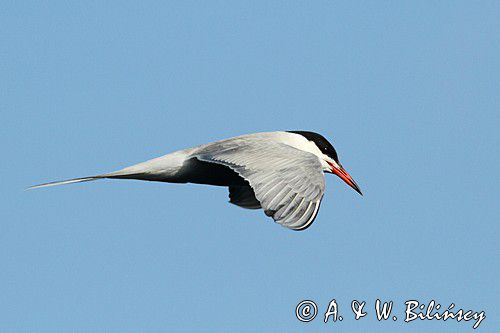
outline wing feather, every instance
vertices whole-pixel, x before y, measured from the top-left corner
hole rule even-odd
[[[203,161],[222,164],[231,168],[247,181],[255,193],[255,197],[260,203],[266,215],[270,216],[278,223],[286,227],[296,230],[302,230],[308,227],[315,219],[324,193],[325,185],[324,175],[318,157],[313,154],[300,150],[279,142],[255,138],[247,140],[243,136],[202,146],[191,155]]]

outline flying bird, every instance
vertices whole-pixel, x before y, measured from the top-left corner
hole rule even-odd
[[[266,215],[272,217],[275,222],[294,230],[304,230],[312,224],[318,212],[325,188],[324,173],[334,173],[361,195],[360,188],[340,164],[338,156],[332,144],[320,134],[306,131],[279,131],[248,134],[210,143],[178,151],[109,173],[42,184],[30,187],[35,188],[105,179],[130,179],[176,183],[191,183],[228,186],[230,203],[249,209],[263,209]]]

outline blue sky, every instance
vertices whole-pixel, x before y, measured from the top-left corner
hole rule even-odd
[[[413,299],[487,312],[478,331],[489,332],[499,329],[499,161],[500,5],[496,2],[443,1],[438,3],[418,2],[204,2],[8,2],[1,3],[0,89],[3,129],[0,133],[3,151],[0,250],[0,331],[212,331],[273,332],[277,331],[472,332],[472,322],[416,321],[404,324],[404,301]],[[327,175],[327,190],[316,222],[306,232],[292,232],[275,224],[260,211],[248,211],[229,205],[226,188],[127,181],[104,181],[24,192],[25,187],[42,182],[106,172],[184,148],[244,133],[297,129],[320,132],[334,143],[341,160],[364,192],[363,198],[332,175]],[[295,306],[303,299],[315,300],[320,312],[314,321],[302,324],[294,316]],[[393,300],[397,321],[377,322],[373,306],[376,299]],[[336,299],[344,321],[324,324],[321,317],[331,299]],[[354,299],[367,302],[368,316],[355,322],[349,304]]]

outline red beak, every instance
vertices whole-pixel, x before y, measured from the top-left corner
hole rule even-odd
[[[344,170],[342,166],[337,167],[330,163],[328,163],[331,167],[331,171],[335,174],[351,187],[357,192],[361,195],[363,195],[359,187],[350,175]]]

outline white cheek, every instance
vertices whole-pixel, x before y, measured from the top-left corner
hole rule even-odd
[[[322,158],[320,158],[321,164],[322,162],[323,171],[330,172],[332,172],[332,166],[337,169],[341,168],[340,167],[339,164],[325,154],[322,154]]]
[[[326,172],[331,172],[331,168],[325,160],[321,159],[320,159],[322,166],[323,171]]]
[[[336,169],[340,169],[341,168],[339,164],[332,159],[328,157],[327,158],[328,162],[333,165]]]
[[[321,167],[323,168],[323,171],[327,172],[331,172],[332,170],[332,168],[329,163],[332,160],[329,157],[323,154],[323,156],[319,159],[321,163]]]
[[[305,137],[301,136],[303,135],[286,133],[286,135],[283,141],[287,144],[291,146],[304,151],[309,152],[317,156],[321,159],[323,155],[323,154],[319,149],[313,142],[308,140]]]
[[[304,148],[304,150],[305,150],[316,155],[317,156],[321,159],[324,155],[314,143],[310,141],[308,141]]]
[[[332,164],[336,165],[338,164],[326,155],[322,153],[320,149],[316,145],[316,144],[300,135],[296,134],[290,135],[288,132],[285,140],[287,144],[298,149],[311,153],[317,156],[321,163],[324,172],[331,172],[331,168],[328,162],[332,162]]]

